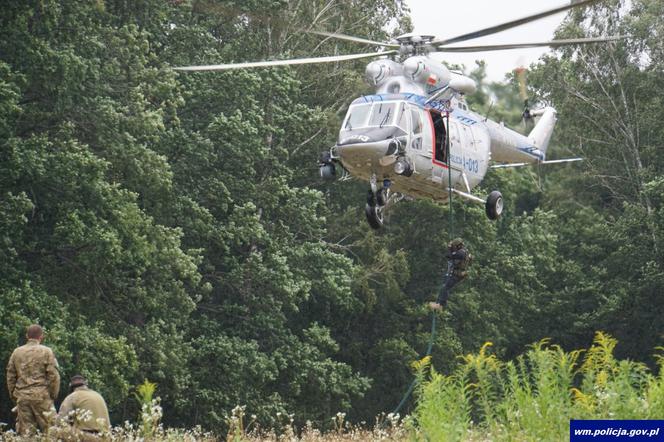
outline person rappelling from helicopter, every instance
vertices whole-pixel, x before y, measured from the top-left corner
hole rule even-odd
[[[440,311],[446,306],[449,296],[453,288],[467,277],[467,271],[472,260],[472,256],[465,247],[462,238],[457,238],[448,243],[447,266],[447,270],[444,281],[436,301],[428,303],[431,309]]]

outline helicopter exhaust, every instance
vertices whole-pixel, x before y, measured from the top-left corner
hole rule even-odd
[[[451,79],[451,72],[442,64],[435,63],[431,59],[424,56],[415,56],[407,59],[403,62],[403,67],[404,75],[410,80],[424,87],[429,93],[442,88],[448,85]]]
[[[475,81],[470,78],[460,74],[452,73],[452,77],[449,83],[449,87],[463,94],[470,95],[474,94],[476,92],[477,88]]]

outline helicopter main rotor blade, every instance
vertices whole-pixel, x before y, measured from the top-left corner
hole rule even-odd
[[[321,31],[308,31],[308,33],[339,39],[344,40],[356,42],[365,44],[374,45],[391,48],[400,48],[399,44],[380,42],[375,41],[358,37],[349,36],[344,34],[332,33]]]
[[[577,7],[580,7],[595,3],[602,0],[577,0],[579,1],[570,0],[570,3],[565,5],[548,10],[498,25],[490,27],[444,40],[437,40],[432,43],[436,45],[445,45],[477,38],[503,31],[509,29],[561,12]]]
[[[452,47],[440,47],[435,50],[439,52],[457,52],[461,53],[468,52],[475,52],[492,51],[514,49],[540,47],[557,47],[573,45],[614,41],[626,38],[626,36],[613,36],[609,37],[587,38],[553,40],[544,42],[533,42],[497,45],[482,45],[474,46]]]
[[[172,69],[182,71],[215,71],[237,69],[253,68],[308,64],[325,63],[331,62],[344,61],[388,55],[397,54],[396,50],[368,53],[333,56],[295,59],[254,62],[210,65],[194,66],[176,67]]]

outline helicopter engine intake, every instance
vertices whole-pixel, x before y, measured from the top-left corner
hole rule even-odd
[[[368,64],[365,70],[365,79],[370,86],[379,86],[390,78],[403,75],[403,70],[401,65],[392,60],[386,59],[374,61]]]
[[[470,95],[476,92],[477,88],[475,81],[468,77],[454,73],[453,72],[453,76],[449,83],[449,87],[463,94]]]

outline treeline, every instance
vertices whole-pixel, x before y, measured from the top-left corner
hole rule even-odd
[[[615,44],[563,50],[529,74],[531,91],[558,108],[560,119],[552,154],[585,156],[583,165],[531,171],[506,171],[488,176],[485,189],[499,188],[509,201],[505,216],[497,224],[486,220],[482,207],[453,202],[453,224],[449,225],[447,208],[425,201],[402,202],[391,215],[387,231],[373,233],[362,219],[366,185],[355,181],[323,185],[317,182],[317,154],[334,144],[341,116],[351,99],[370,90],[362,83],[363,63],[177,75],[170,66],[359,52],[357,45],[306,34],[303,30],[333,30],[383,41],[388,22],[396,35],[411,28],[405,7],[400,1],[364,0],[351,2],[118,0],[5,2],[0,19],[0,357],[4,367],[29,322],[41,322],[66,376],[81,371],[108,402],[115,422],[136,416],[132,389],[146,378],[157,383],[167,424],[219,428],[235,405],[244,405],[268,428],[280,411],[325,427],[339,410],[358,422],[394,408],[411,379],[410,363],[424,350],[430,334],[425,303],[439,287],[447,239],[451,234],[464,236],[475,258],[470,276],[453,296],[434,344],[433,363],[442,373],[454,368],[457,356],[490,339],[501,357],[510,358],[534,341],[548,336],[565,348],[586,348],[599,328],[618,338],[617,355],[652,363],[653,348],[661,342],[664,279],[662,253],[664,165],[658,149],[662,144],[663,1],[634,0],[631,15],[614,0],[570,17],[558,33],[564,37],[611,33],[631,37]],[[516,97],[516,89],[487,84],[472,100],[475,108],[518,123],[518,99],[491,105],[492,98]],[[0,421],[9,421],[11,408],[4,388],[0,393]]]

